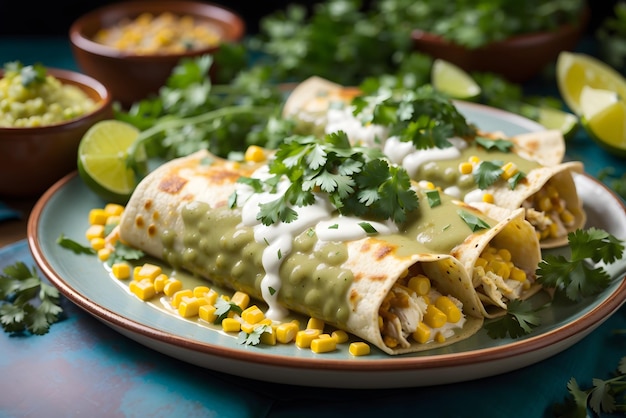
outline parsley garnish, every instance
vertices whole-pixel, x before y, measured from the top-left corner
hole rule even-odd
[[[483,137],[477,136],[475,139],[476,143],[480,145],[489,151],[490,150],[495,149],[502,152],[509,152],[514,145],[512,141],[501,139],[495,139],[495,140]]]
[[[403,168],[389,165],[378,149],[363,147],[352,147],[345,132],[341,131],[327,135],[321,139],[310,136],[291,136],[278,149],[273,160],[269,163],[269,171],[273,176],[265,181],[264,186],[273,192],[280,179],[285,178],[291,183],[285,192],[274,200],[261,204],[257,218],[265,225],[270,225],[281,221],[287,223],[297,219],[297,213],[292,206],[306,206],[312,204],[315,199],[314,193],[326,193],[331,202],[341,214],[366,217],[383,220],[391,219],[398,224],[405,222],[408,213],[418,207],[418,197],[411,188],[410,178]]]
[[[0,321],[5,332],[14,333],[20,333],[27,331],[36,335],[46,334],[52,324],[58,321],[63,310],[60,305],[59,292],[55,287],[43,282],[34,266],[30,271],[24,262],[19,262],[5,268],[0,276]],[[32,303],[33,299],[38,301]]]
[[[490,228],[490,225],[484,221],[484,220],[470,212],[461,209],[457,211],[457,213],[470,229],[474,232],[484,229]]]
[[[108,258],[107,263],[110,266],[117,262],[134,260],[138,260],[144,257],[145,253],[142,251],[128,246],[118,241],[115,245],[114,250]]]
[[[273,333],[272,326],[263,324],[265,325],[261,325],[255,326],[252,332],[248,333],[241,331],[238,336],[238,340],[239,344],[250,345],[257,345],[260,343],[262,334],[266,333],[271,334]]]
[[[241,314],[243,309],[233,302],[227,301],[221,298],[218,298],[215,303],[216,311],[215,310],[216,319],[214,320],[214,324],[219,324],[228,316],[231,311],[237,314]]]
[[[511,300],[507,307],[507,314],[492,321],[488,322],[484,326],[489,336],[494,339],[505,338],[508,334],[512,338],[517,338],[530,333],[532,329],[538,326],[541,322],[536,309],[532,305],[526,301],[516,300]]]
[[[473,173],[474,179],[476,183],[481,190],[484,190],[498,181],[503,173],[501,166],[501,162],[497,161],[482,161],[476,168]]]
[[[77,254],[84,254],[93,255],[97,252],[91,247],[84,246],[73,240],[67,237],[62,233],[57,239],[57,243],[62,247],[70,250]]]

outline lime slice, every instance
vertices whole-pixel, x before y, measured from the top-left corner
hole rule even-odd
[[[116,120],[105,120],[96,123],[87,131],[81,140],[78,150],[78,173],[88,187],[107,202],[125,204],[128,200],[137,183],[137,176],[133,169],[127,166],[128,150],[139,135],[139,130],[132,125]]]
[[[440,59],[436,59],[433,63],[431,71],[431,82],[434,88],[453,99],[468,100],[477,98],[481,93],[481,88],[469,74],[461,68],[447,61]]]
[[[580,96],[580,104],[582,115],[588,120],[592,119],[595,115],[612,104],[618,101],[618,96],[616,92],[609,90],[593,88],[585,85],[582,89]]]
[[[565,51],[560,53],[557,60],[556,69],[557,82],[560,93],[563,99],[572,112],[580,116],[582,113],[580,96],[584,86],[600,89],[614,91],[621,98],[626,98],[626,79],[618,72],[608,65],[588,55],[580,53],[574,53]]]
[[[581,117],[581,123],[594,141],[600,146],[612,154],[626,158],[626,103],[621,100],[617,100],[598,110],[589,119],[585,116]]]

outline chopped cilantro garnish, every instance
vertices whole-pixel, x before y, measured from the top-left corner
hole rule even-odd
[[[233,302],[227,301],[221,298],[218,298],[214,305],[216,309],[215,313],[216,317],[213,324],[221,324],[222,320],[227,317],[231,311],[237,314],[242,314],[242,309],[237,304]]]
[[[495,339],[500,338],[504,338],[508,335],[512,338],[518,338],[531,332],[533,328],[537,327],[540,323],[540,319],[537,310],[527,301],[513,300],[508,303],[507,310],[507,314],[493,320],[487,322],[484,326],[489,336]]]
[[[441,203],[441,198],[438,190],[429,190],[425,192],[430,208],[435,207],[440,205]]]
[[[250,345],[258,345],[261,341],[261,337],[264,333],[273,334],[272,326],[263,324],[265,325],[261,325],[255,326],[252,332],[248,333],[241,331],[238,336],[238,340],[239,344]]]
[[[84,246],[73,240],[67,237],[62,233],[57,239],[57,243],[62,247],[70,250],[77,254],[84,254],[93,255],[97,252],[91,247]]]
[[[368,222],[360,222],[359,225],[367,234],[375,234],[378,232],[372,224]]]
[[[482,229],[486,229],[490,228],[489,224],[482,219],[476,215],[465,210],[459,209],[457,213],[470,229],[474,232],[478,231]]]
[[[475,142],[483,147],[487,150],[497,149],[498,151],[505,152],[509,152],[514,145],[511,141],[503,139],[491,139],[479,136],[475,137]]]
[[[498,181],[503,173],[500,162],[486,161],[482,161],[477,167],[474,171],[474,179],[476,183],[481,190],[484,190]]]

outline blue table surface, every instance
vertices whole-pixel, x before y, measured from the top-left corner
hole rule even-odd
[[[54,325],[46,336],[12,336],[3,332],[0,337],[0,417],[82,417],[162,417],[329,417],[402,415],[435,417],[550,417],[552,406],[568,397],[567,382],[573,377],[584,387],[588,387],[593,377],[608,378],[626,353],[626,338],[613,331],[626,329],[626,308],[622,308],[588,336],[565,351],[539,363],[509,373],[468,382],[429,387],[374,390],[327,389],[293,386],[256,381],[206,370],[160,354],[119,334],[64,299],[65,319]],[[69,44],[65,38],[1,38],[0,43],[0,62],[19,60],[25,63],[40,62],[47,66],[77,70]],[[568,144],[568,158],[583,161],[588,173],[595,176],[607,167],[613,167],[618,176],[625,172],[625,160],[614,157],[594,145],[582,130]],[[18,261],[34,264],[25,240],[0,249],[0,270]],[[529,83],[528,89],[552,93],[556,87]]]

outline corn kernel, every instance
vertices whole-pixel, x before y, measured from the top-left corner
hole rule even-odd
[[[470,162],[463,162],[459,164],[459,170],[461,174],[471,174],[473,170],[473,164]]]
[[[297,332],[296,337],[296,345],[300,348],[309,348],[312,341],[318,337],[321,333],[319,329],[304,329],[306,330],[301,330]]]
[[[336,340],[338,344],[344,343],[348,341],[348,335],[345,331],[341,330],[336,330],[332,332],[331,337]]]
[[[245,334],[250,334],[254,331],[256,324],[251,324],[245,321],[241,323],[241,331],[247,333]]]
[[[112,273],[115,278],[122,280],[128,279],[130,277],[130,273],[131,269],[129,264],[125,262],[117,262],[119,263],[114,263],[112,266]]]
[[[224,318],[221,323],[222,327],[225,332],[238,332],[241,330],[241,326],[240,322],[236,319],[232,318]]]
[[[438,332],[435,336],[434,340],[438,343],[442,343],[446,341],[446,339],[444,335],[440,332]]]
[[[482,201],[487,203],[491,203],[491,204],[495,203],[495,199],[492,193],[484,193],[482,197]]]
[[[263,344],[268,345],[272,345],[272,346],[277,344],[277,338],[276,334],[272,328],[268,327],[261,335],[260,338],[260,342]]]
[[[537,203],[537,208],[541,211],[545,212],[551,210],[552,208],[552,202],[549,197],[546,196],[539,199]]]
[[[446,324],[447,318],[444,312],[443,312],[434,305],[428,305],[426,312],[423,318],[424,323],[432,328],[439,328]]]
[[[480,158],[477,156],[473,156],[469,157],[468,161],[473,164],[478,164],[480,162]]]
[[[193,296],[193,292],[189,289],[183,289],[185,290],[180,290],[176,292],[172,295],[170,303],[175,309],[178,309],[179,305],[185,296],[187,297],[191,297]]]
[[[411,290],[415,291],[417,295],[423,296],[428,294],[431,288],[431,283],[429,278],[421,274],[410,278],[407,285]]]
[[[511,268],[511,273],[510,278],[514,280],[522,282],[526,281],[527,277],[525,271],[519,268],[515,267]]]
[[[105,241],[104,237],[97,237],[90,240],[90,247],[97,251],[105,247]]]
[[[91,209],[89,213],[89,224],[92,225],[105,225],[108,216],[104,209],[97,208],[95,209]]]
[[[153,282],[155,289],[156,292],[159,293],[163,292],[166,284],[169,279],[169,278],[166,274],[162,273],[156,277]]]
[[[566,225],[571,225],[574,221],[575,220],[574,216],[571,212],[567,210],[563,210],[560,215],[561,221]]]
[[[383,341],[386,346],[390,348],[394,348],[398,346],[399,343],[398,340],[393,337],[386,335],[383,337]]]
[[[431,331],[430,327],[423,322],[420,321],[417,326],[415,331],[413,332],[412,336],[414,340],[421,344],[425,343],[430,339]]]
[[[250,299],[249,295],[244,292],[238,291],[237,290],[233,296],[232,295],[231,302],[234,303],[242,309],[246,309],[247,308],[250,301]]]
[[[323,353],[333,351],[336,349],[336,345],[337,343],[335,339],[328,337],[330,338],[317,338],[312,340],[310,346],[311,350],[316,353]]]
[[[146,301],[154,297],[156,293],[154,289],[154,285],[148,280],[141,281],[131,281],[129,285],[129,290],[138,297],[142,300]]]
[[[266,318],[262,310],[255,305],[253,305],[243,310],[241,316],[243,320],[251,324],[256,324]]]
[[[439,296],[435,302],[435,306],[445,314],[448,322],[453,323],[457,323],[461,319],[462,315],[460,310],[456,304],[447,296]]]
[[[508,262],[512,260],[512,256],[511,252],[507,249],[499,249],[498,252],[499,257],[503,260]]]
[[[352,342],[349,346],[349,353],[353,356],[362,356],[369,355],[370,353],[370,347],[367,343],[363,342]]]
[[[518,171],[517,167],[514,163],[510,162],[508,162],[501,167],[503,171],[502,176],[503,180],[507,180],[514,176]]]
[[[124,210],[124,206],[118,204],[112,203],[107,203],[104,208],[104,212],[106,213],[107,217],[114,216],[121,216]]]
[[[135,279],[148,279],[152,281],[160,274],[162,273],[161,267],[150,263],[144,263],[139,269],[135,271]]]
[[[95,238],[104,238],[105,234],[104,227],[104,225],[96,224],[95,225],[91,225],[87,230],[85,235],[88,241],[90,241]]]
[[[265,152],[261,147],[253,145],[250,145],[246,150],[244,155],[244,159],[245,161],[254,162],[261,162],[265,160],[266,158]]]
[[[218,292],[213,289],[211,289],[203,296],[202,296],[209,304],[214,305],[216,302],[219,296]]]
[[[163,291],[167,296],[173,296],[174,294],[182,289],[182,283],[180,280],[169,278],[165,284]]]
[[[310,317],[307,323],[307,329],[316,329],[322,331],[323,331],[325,325],[324,321],[321,320],[316,318]]]
[[[100,261],[106,261],[109,259],[112,252],[110,248],[106,247],[104,248],[102,248],[97,251],[97,256]]]
[[[216,312],[217,308],[215,306],[208,304],[207,304],[199,306],[198,315],[201,319],[210,323],[214,323],[214,322],[217,318]]]
[[[187,297],[189,296],[183,296],[178,306],[178,312],[182,317],[187,318],[197,316],[199,311],[200,304],[200,300],[193,296]]]
[[[197,286],[193,288],[193,293],[195,297],[202,297],[206,295],[211,289],[207,286]]]
[[[288,343],[294,340],[298,331],[299,331],[298,325],[292,322],[285,323],[279,324],[276,328],[276,338],[278,342],[283,343]]]

